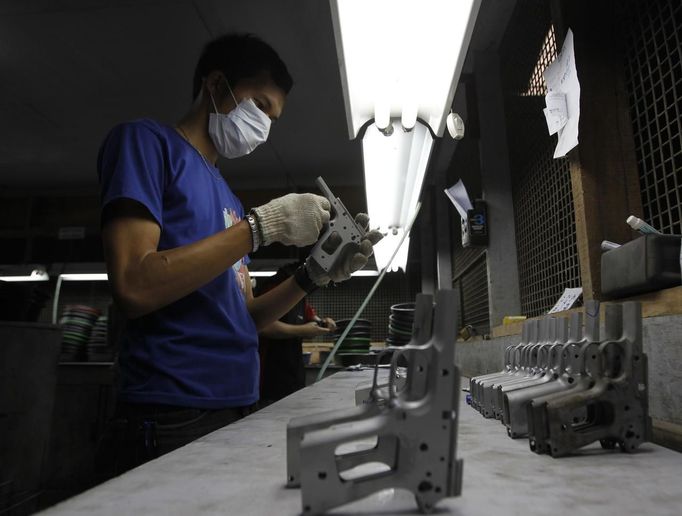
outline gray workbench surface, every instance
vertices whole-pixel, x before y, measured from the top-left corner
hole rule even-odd
[[[290,417],[353,405],[355,386],[368,383],[370,371],[338,373],[248,417],[49,509],[46,514],[98,514],[191,515],[212,514],[273,516],[301,514],[300,490],[285,488],[286,464],[285,428]],[[526,439],[511,440],[500,422],[486,419],[462,402],[457,453],[465,461],[462,497],[441,500],[435,513],[463,516],[532,515],[681,515],[682,511],[682,454],[648,443],[635,454],[602,451],[598,445],[587,448],[582,455],[556,459],[531,453]],[[417,514],[413,496],[406,491],[389,490],[334,510],[330,514]]]

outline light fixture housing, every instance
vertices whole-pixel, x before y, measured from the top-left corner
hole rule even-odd
[[[433,144],[433,138],[429,129],[418,121],[411,132],[397,131],[386,137],[372,125],[367,128],[362,142],[365,183],[368,210],[371,226],[379,229],[385,237],[373,247],[379,271],[386,266],[397,244],[401,238],[407,223],[413,216],[416,208]],[[409,236],[391,264],[391,270],[406,269]]]
[[[40,282],[49,280],[49,276],[44,267],[40,266],[34,266],[11,266],[7,268],[4,267],[0,269],[0,281],[11,282]]]
[[[465,59],[481,0],[331,0],[331,10],[350,139],[355,138],[364,124],[375,117],[383,130],[386,117],[401,119],[405,111],[406,122],[419,118],[429,125],[436,136],[443,136],[445,117],[449,111]]]
[[[443,134],[480,6],[482,0],[330,0],[349,136],[353,140],[365,126],[363,141],[363,158],[368,210],[372,228],[379,227],[386,237],[374,247],[377,267],[381,270],[388,262],[417,206],[435,136],[439,137]],[[391,271],[406,267],[409,238],[405,239],[391,266]]]

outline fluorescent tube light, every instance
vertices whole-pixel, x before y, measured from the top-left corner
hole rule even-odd
[[[359,270],[354,272],[350,275],[353,277],[370,277],[377,276],[379,275],[379,271],[373,270]]]
[[[250,278],[251,277],[270,277],[275,275],[277,271],[249,271]]]
[[[35,269],[28,275],[0,275],[0,280],[8,282],[28,282],[47,281],[49,280],[49,276],[45,270]]]
[[[407,123],[411,120],[413,111],[430,126],[437,136],[442,136],[445,125],[445,118],[451,106],[481,1],[476,0],[331,0],[332,15],[350,138],[355,138],[363,124],[375,117],[375,110],[380,114],[379,127],[385,129],[385,109],[389,110],[391,118],[400,119],[404,110],[408,109]]]
[[[481,0],[331,0],[331,8],[349,135],[352,140],[369,121],[375,121],[365,129],[363,140],[363,156],[368,210],[372,227],[377,227],[387,235],[374,247],[378,270],[386,266],[403,235],[405,226],[415,212],[433,144],[433,135],[442,136],[469,45]],[[406,238],[392,263],[391,270],[405,269],[409,244]],[[398,129],[398,119],[404,131]]]
[[[62,281],[107,281],[109,276],[105,273],[68,273],[66,274],[60,274],[59,277]]]
[[[433,139],[427,127],[418,122],[411,132],[396,130],[389,136],[385,136],[373,125],[368,126],[363,139],[363,159],[368,212],[371,226],[380,230],[386,237],[375,246],[376,266],[380,270],[386,265],[402,236],[403,229],[414,213],[420,194],[433,143]],[[401,250],[392,262],[391,270],[406,269],[408,244],[404,242]]]

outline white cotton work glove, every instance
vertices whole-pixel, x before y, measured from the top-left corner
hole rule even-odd
[[[262,245],[269,245],[275,242],[301,247],[313,244],[318,240],[322,227],[330,220],[330,202],[324,197],[310,193],[296,194],[292,193],[275,199],[264,205],[251,209],[258,221]]]
[[[352,273],[363,268],[373,252],[373,246],[380,241],[383,237],[382,233],[377,230],[370,230],[365,234],[359,245],[359,249],[355,252],[351,251],[342,256],[331,269],[327,272],[315,261],[308,257],[306,264],[308,275],[313,282],[318,286],[325,286],[330,282],[339,283],[350,278]],[[367,214],[360,213],[355,216],[355,222],[360,226],[366,229],[368,228],[369,218]]]

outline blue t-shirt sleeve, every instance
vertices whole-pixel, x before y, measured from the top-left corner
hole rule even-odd
[[[102,208],[115,199],[125,198],[137,201],[145,206],[161,227],[163,227],[162,206],[165,181],[165,169],[161,142],[158,136],[149,128],[139,123],[133,122],[116,126],[107,137],[100,150],[98,161],[98,170],[101,189],[101,202]]]

